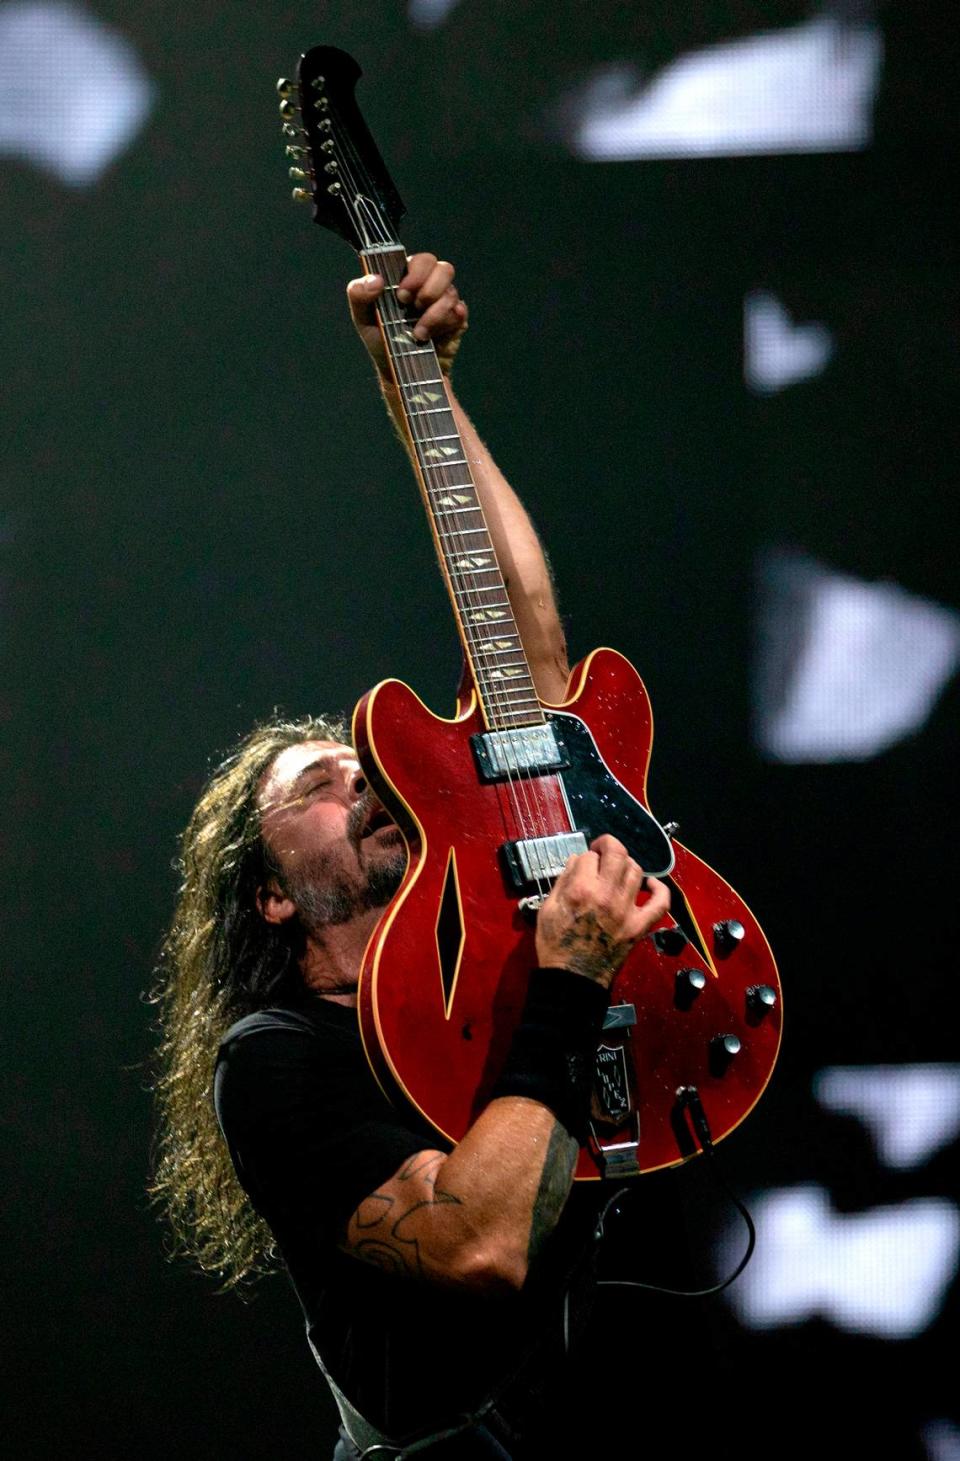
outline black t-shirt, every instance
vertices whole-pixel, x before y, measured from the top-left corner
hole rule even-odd
[[[567,1273],[586,1246],[592,1205],[572,1194],[543,1272],[518,1295],[492,1299],[394,1277],[339,1251],[337,1242],[351,1213],[416,1151],[444,1148],[444,1139],[413,1112],[391,1106],[378,1086],[363,1055],[356,1010],[292,989],[277,1006],[246,1017],[229,1031],[219,1051],[215,1084],[216,1109],[241,1183],[273,1231],[304,1311],[309,1338],[340,1388],[369,1421],[392,1437],[433,1429],[474,1408],[525,1359],[522,1382],[510,1386],[499,1407],[522,1426],[522,1409],[543,1410],[538,1391],[544,1376],[559,1394],[564,1366],[564,1297]]]

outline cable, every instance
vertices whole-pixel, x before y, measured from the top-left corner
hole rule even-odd
[[[751,1214],[724,1177],[716,1158],[708,1121],[697,1088],[693,1086],[679,1087],[677,1095],[682,1109],[689,1114],[692,1127],[704,1154],[710,1158],[710,1168],[720,1187],[742,1216],[748,1233],[746,1250],[732,1273],[719,1283],[702,1289],[680,1289],[633,1280],[619,1279],[597,1280],[597,1286],[611,1286],[637,1288],[678,1297],[702,1298],[720,1293],[735,1281],[743,1271],[752,1257],[756,1242],[756,1229]],[[608,1215],[617,1202],[632,1189],[623,1186],[606,1203],[599,1217],[595,1231],[597,1242],[601,1242],[606,1235],[605,1226]]]

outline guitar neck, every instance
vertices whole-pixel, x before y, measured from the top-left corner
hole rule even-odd
[[[417,340],[411,332],[417,313],[398,304],[395,289],[406,270],[406,252],[398,246],[364,251],[361,256],[368,273],[379,273],[387,284],[378,311],[423,499],[458,628],[487,726],[499,730],[540,723],[544,719],[480,499],[449,401],[433,342]]]

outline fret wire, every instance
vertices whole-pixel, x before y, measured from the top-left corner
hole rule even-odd
[[[477,506],[475,507],[461,507],[450,509],[436,509],[435,516],[445,517],[454,516],[467,513],[480,512],[481,508]]]
[[[452,415],[452,409],[448,406],[424,408],[416,410],[408,410],[406,414],[409,416],[419,416],[446,412]]]
[[[443,377],[420,379],[401,383],[402,389],[418,389],[425,385],[438,384],[443,384]],[[449,405],[437,409],[451,409]]]
[[[445,467],[452,467],[458,465],[469,465],[466,459],[464,458],[433,463],[421,463],[424,470],[438,470]]]

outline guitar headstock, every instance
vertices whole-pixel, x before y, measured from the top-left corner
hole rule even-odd
[[[315,221],[346,239],[359,253],[398,243],[396,230],[405,209],[355,101],[354,90],[362,69],[350,55],[335,47],[316,46],[300,57],[295,81],[281,79],[278,83],[281,113],[295,201],[313,203]]]

